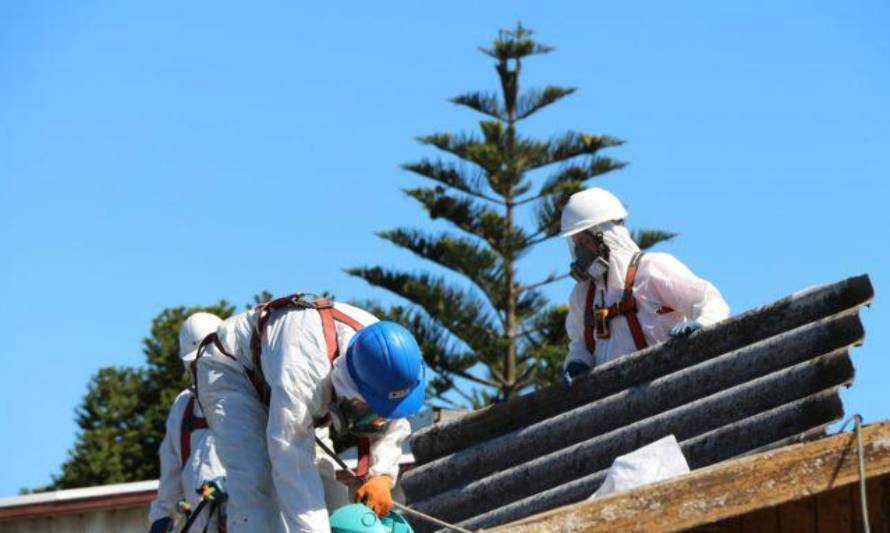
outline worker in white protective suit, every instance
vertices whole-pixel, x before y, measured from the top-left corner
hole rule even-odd
[[[200,399],[217,437],[218,451],[227,471],[229,531],[330,531],[327,503],[334,470],[320,467],[314,429],[332,424],[335,430],[359,436],[358,475],[365,480],[353,496],[384,517],[392,506],[391,490],[398,476],[401,446],[411,429],[405,417],[415,414],[424,402],[425,368],[419,347],[412,335],[399,324],[378,321],[373,315],[353,306],[298,294],[268,302],[224,321],[215,335],[208,337],[198,362],[198,387]]]
[[[217,456],[212,432],[208,428],[192,388],[188,388],[179,394],[171,407],[166,423],[166,433],[159,450],[161,472],[157,496],[151,505],[149,517],[151,533],[170,531],[177,516],[185,515],[186,505],[193,511],[197,509],[201,498],[199,492],[205,483],[221,480],[225,474],[222,464]],[[216,331],[222,320],[214,314],[199,312],[188,317],[180,328],[179,339],[180,358],[191,373],[198,346],[205,336]],[[205,507],[192,524],[192,530],[203,531],[206,524],[208,531],[224,530],[224,507],[220,504]]]
[[[572,258],[571,273],[577,282],[571,294],[566,326],[570,340],[569,351],[564,364],[564,379],[569,386],[574,379],[589,372],[592,367],[674,337],[687,335],[699,328],[713,324],[729,316],[729,308],[717,289],[710,283],[694,275],[683,263],[667,253],[642,253],[623,223],[628,213],[618,198],[604,189],[592,188],[573,194],[562,212],[560,235],[568,239]]]

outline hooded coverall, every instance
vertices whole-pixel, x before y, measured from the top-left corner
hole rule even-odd
[[[281,309],[272,311],[259,339],[261,372],[270,390],[270,402],[267,409],[247,375],[247,370],[258,371],[252,358],[251,341],[257,332],[259,312],[254,308],[225,320],[217,331],[220,346],[228,356],[212,345],[198,362],[198,387],[200,398],[217,438],[219,454],[227,470],[227,484],[230,497],[227,511],[229,531],[302,531],[325,532],[330,530],[326,500],[343,498],[330,493],[346,491],[333,480],[334,469],[329,459],[318,456],[314,439],[316,426],[328,413],[328,407],[335,398],[363,399],[347,370],[345,351],[357,330],[341,322],[336,322],[336,340],[340,356],[330,363],[320,313],[313,309]],[[411,431],[407,419],[392,420],[383,432],[370,441],[370,476],[387,475],[397,480],[402,443]],[[364,327],[378,320],[361,309],[337,302],[334,307]]]
[[[631,292],[637,303],[637,318],[648,346],[668,340],[671,327],[684,320],[696,320],[704,327],[729,317],[729,308],[717,289],[709,282],[696,276],[682,263],[671,255],[663,253],[646,253],[640,261]],[[624,295],[627,272],[632,259],[640,250],[623,224],[608,222],[596,227],[603,232],[603,239],[609,250],[609,266],[604,284],[603,277],[577,283],[570,296],[570,307],[566,322],[566,328],[570,341],[568,354],[564,363],[564,367],[576,361],[592,367],[636,351],[637,347],[628,322],[624,316],[616,316],[609,321],[610,338],[596,338],[594,351],[589,350],[590,332],[585,322],[588,304],[608,307],[619,303]],[[589,295],[593,283],[594,294]]]
[[[177,396],[170,410],[166,423],[166,433],[159,450],[161,470],[158,493],[150,508],[149,520],[152,524],[157,520],[177,516],[179,499],[185,498],[193,510],[197,509],[201,499],[198,489],[206,482],[226,475],[217,454],[213,434],[209,429],[193,429],[188,440],[188,450],[183,450],[182,428],[187,407],[191,404],[193,419],[203,419],[200,405],[195,401],[190,401],[195,397],[191,389],[185,389]],[[207,531],[219,531],[218,519],[219,514],[213,513],[212,517],[206,507],[193,524],[191,530],[202,531],[209,518],[211,520]]]

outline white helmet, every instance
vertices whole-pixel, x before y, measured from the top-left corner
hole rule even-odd
[[[210,313],[202,312],[198,312],[189,316],[183,323],[180,329],[179,335],[180,357],[184,363],[188,364],[195,359],[198,347],[204,338],[211,333],[215,332],[218,327],[222,322],[220,318]]]
[[[627,212],[618,198],[611,193],[601,188],[592,188],[572,194],[562,212],[560,237],[568,237],[606,222],[622,220],[627,217]]]

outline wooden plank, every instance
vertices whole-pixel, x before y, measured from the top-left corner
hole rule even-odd
[[[688,529],[685,533],[742,533],[742,522],[741,517],[729,518],[731,519],[724,520],[711,524],[704,525]]]
[[[807,497],[802,499],[786,503],[782,505],[777,509],[779,518],[780,530],[783,533],[816,533],[816,505],[815,498],[811,497]]]
[[[779,533],[781,532],[777,508],[773,507],[757,510],[741,517],[742,523],[742,527],[741,531],[744,533]]]
[[[869,524],[871,533],[885,533],[889,531],[887,516],[887,503],[885,489],[888,479],[887,475],[880,478],[872,478],[867,480],[866,491]],[[850,486],[851,510],[854,531],[864,531],[860,494],[860,485],[858,480]]]
[[[858,477],[856,481],[849,486],[849,498],[851,510],[852,525],[852,530],[856,532],[865,532],[862,514],[862,507],[860,501],[858,481]]]
[[[497,528],[492,531],[531,532],[614,530],[619,531],[677,531],[715,522],[851,484],[858,479],[858,462],[856,458],[855,436],[850,432],[812,442],[788,447],[708,467],[678,478],[646,486],[609,497],[564,507]],[[867,477],[875,477],[890,473],[890,422],[863,427],[863,444]]]
[[[853,533],[852,508],[849,496],[849,487],[841,487],[815,495],[816,507],[816,513],[817,533]]]
[[[875,530],[884,533],[890,533],[890,476],[883,476],[881,480],[882,492],[882,500],[880,503],[881,512],[880,513],[881,527]]]
[[[714,523],[695,527],[687,530],[685,533],[742,533],[743,529],[742,517],[734,517]]]
[[[884,492],[884,487],[887,476],[879,478],[872,478],[867,481],[867,502],[869,521],[872,533],[886,533],[888,529],[884,509],[884,503],[886,499]]]

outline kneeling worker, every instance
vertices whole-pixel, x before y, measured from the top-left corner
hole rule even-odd
[[[667,253],[642,253],[623,223],[628,213],[616,196],[600,188],[592,188],[572,195],[562,212],[560,236],[568,238],[572,259],[571,272],[577,283],[571,295],[566,327],[570,340],[569,351],[564,364],[564,379],[569,386],[574,379],[589,372],[593,366],[664,341],[673,336],[681,336],[729,317],[729,308],[717,289],[710,283],[694,275],[683,263]]]

